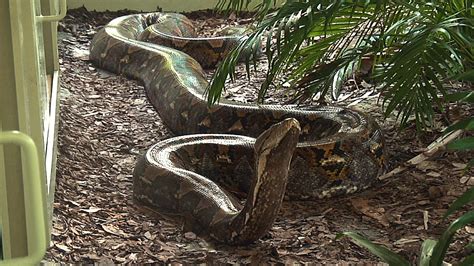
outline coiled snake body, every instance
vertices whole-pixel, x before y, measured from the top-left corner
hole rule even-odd
[[[162,120],[173,133],[180,136],[163,141],[150,148],[137,164],[134,173],[133,193],[135,199],[164,213],[182,216],[192,231],[209,235],[219,241],[235,244],[251,242],[263,236],[269,229],[277,214],[284,194],[293,199],[314,199],[352,192],[369,187],[383,170],[385,161],[384,154],[383,137],[376,123],[363,114],[354,110],[336,107],[316,107],[299,109],[291,106],[245,104],[224,100],[210,107],[202,96],[208,83],[198,62],[183,52],[162,45],[173,45],[178,48],[204,55],[201,59],[207,67],[212,65],[239,41],[239,36],[208,38],[191,38],[175,36],[187,31],[179,28],[187,24],[184,16],[176,14],[149,13],[120,17],[113,20],[96,34],[91,43],[90,58],[98,67],[142,81],[149,100],[159,114]],[[244,206],[213,181],[247,192],[247,199]],[[159,44],[147,43],[144,39],[151,40]]]

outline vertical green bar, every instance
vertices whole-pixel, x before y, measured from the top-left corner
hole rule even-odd
[[[57,22],[52,22],[57,16],[57,0],[0,0],[0,79],[0,131],[19,130],[29,135],[38,148],[36,154],[39,161],[39,173],[37,183],[24,187],[25,173],[31,162],[21,156],[20,149],[16,146],[6,144],[0,147],[0,242],[3,253],[4,259],[19,258],[8,262],[13,263],[29,262],[31,258],[23,258],[29,253],[41,257],[38,252],[38,245],[45,246],[49,243],[49,239],[34,237],[39,231],[36,225],[41,224],[44,228],[40,231],[49,235],[49,227],[46,221],[39,223],[37,217],[32,220],[32,213],[47,213],[44,200],[35,202],[25,201],[30,195],[32,191],[39,191],[42,199],[46,199],[46,175],[50,175],[49,199],[52,200],[54,179],[56,130],[58,103],[57,91],[58,81]],[[62,1],[62,10],[65,11],[65,1]],[[49,74],[49,85],[45,74]],[[46,167],[46,158],[48,163]]]
[[[58,54],[57,33],[58,21],[39,21],[43,27],[43,44],[44,56],[44,61],[46,73],[49,81],[47,90],[49,90],[48,105],[50,113],[47,125],[48,127],[48,134],[46,140],[46,148],[45,152],[46,160],[46,178],[48,179],[47,186],[48,191],[46,200],[47,212],[47,219],[46,228],[48,233],[52,225],[53,205],[55,188],[56,170],[57,142],[57,133],[59,114],[59,61]],[[41,16],[46,17],[57,16],[62,11],[66,9],[65,3],[59,4],[59,0],[41,0]],[[47,242],[50,242],[50,233],[47,237]]]
[[[43,23],[44,52],[45,58],[46,70],[47,74],[52,75],[54,71],[59,69],[58,57],[57,38],[57,30],[58,22],[50,22],[48,23]],[[58,13],[58,9],[56,6],[58,0],[41,0],[41,11],[42,15],[46,16],[53,15]]]
[[[38,154],[35,143],[29,136],[17,131],[2,131],[0,134],[0,145],[15,145],[21,147],[22,159],[28,163],[24,167],[24,174],[23,178],[24,184],[23,189],[25,193],[25,202],[27,225],[27,235],[29,242],[28,255],[26,256],[0,261],[0,265],[12,266],[21,265],[33,265],[42,260],[46,250],[46,243],[45,220],[43,206],[44,208],[44,198],[41,187],[42,187],[40,170],[38,159]]]
[[[27,255],[26,221],[25,217],[21,161],[20,150],[17,146],[5,145],[0,151],[0,159],[4,159],[0,162],[0,182],[3,182],[0,195],[1,197],[2,225],[3,229],[2,234],[4,246],[3,246],[5,258],[18,257]],[[10,8],[8,0],[0,0],[0,37],[0,70],[0,130],[19,130],[17,100],[15,72],[12,66],[14,65],[13,48],[11,39],[12,33],[12,27],[10,17]]]
[[[43,185],[38,188],[45,197],[45,176],[44,135],[43,120],[47,111],[45,106],[47,103],[44,96],[46,80],[39,78],[43,75],[39,63],[39,59],[43,53],[39,48],[37,26],[35,18],[35,8],[33,0],[0,0],[0,61],[0,130],[19,130],[30,136],[38,147],[37,156],[40,161],[40,177]],[[28,161],[20,156],[20,149],[16,146],[4,145],[0,152],[1,165],[0,174],[0,182],[4,182],[4,186],[0,189],[1,205],[3,233],[2,231],[4,254],[6,259],[26,256],[29,250],[33,249],[37,243],[34,243],[35,239],[28,239],[34,221],[29,221],[25,212],[25,205],[23,187],[23,177]]]
[[[45,163],[45,156],[44,152],[45,144],[45,136],[44,119],[48,119],[48,103],[46,99],[46,82],[44,69],[40,63],[40,59],[44,58],[41,41],[42,31],[38,31],[38,26],[36,20],[36,12],[35,8],[39,3],[32,0],[9,0],[9,6],[10,18],[12,31],[11,40],[13,48],[14,69],[16,86],[18,118],[18,130],[30,136],[38,148],[37,150],[39,162],[41,183],[43,185],[38,188],[44,197],[46,196]],[[35,221],[26,219],[27,235],[32,235],[31,229]],[[37,245],[34,239],[27,238],[27,246],[30,251]],[[23,158],[21,159],[23,176],[28,162]],[[46,211],[46,206],[43,204],[43,211]]]

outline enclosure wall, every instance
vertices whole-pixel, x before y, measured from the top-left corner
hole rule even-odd
[[[107,10],[114,11],[124,9],[147,11],[155,11],[160,10],[165,11],[186,12],[207,9],[211,9],[215,7],[218,1],[216,0],[140,0],[136,0],[134,1],[126,0],[68,0],[68,9],[78,8],[83,6],[89,10],[103,11]],[[260,1],[252,1],[253,7]],[[276,1],[279,3],[284,2],[281,0]]]

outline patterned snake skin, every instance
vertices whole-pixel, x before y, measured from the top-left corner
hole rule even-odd
[[[299,108],[291,106],[245,104],[224,100],[213,106],[208,106],[203,94],[208,84],[200,65],[195,59],[176,49],[184,50],[198,59],[205,67],[214,65],[240,40],[241,36],[228,36],[209,38],[196,38],[184,16],[177,14],[149,13],[117,17],[97,33],[91,43],[90,58],[98,67],[141,81],[144,85],[149,100],[159,114],[162,120],[173,133],[180,136],[163,141],[150,148],[137,164],[134,173],[133,193],[136,200],[157,210],[161,213],[182,217],[188,229],[226,243],[239,244],[251,242],[263,236],[269,229],[277,214],[284,194],[291,199],[315,199],[354,192],[369,187],[383,171],[385,163],[383,136],[377,124],[362,113],[350,109],[335,107],[311,107]],[[248,196],[243,207],[229,191],[238,191]],[[299,137],[296,147],[292,147],[293,139]]]

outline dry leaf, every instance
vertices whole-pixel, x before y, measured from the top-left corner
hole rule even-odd
[[[71,249],[65,245],[61,244],[55,244],[56,247],[61,250],[67,253],[71,252]]]
[[[147,239],[151,240],[154,240],[156,237],[157,236],[152,234],[148,231],[147,232],[146,231],[144,235]]]
[[[407,244],[417,242],[421,240],[416,236],[412,236],[408,238],[402,238],[398,240],[395,242],[394,243],[395,246],[403,246]]]
[[[308,249],[303,249],[303,250],[296,253],[294,254],[297,255],[306,255],[311,253],[315,251],[314,250]]]
[[[80,209],[81,211],[89,213],[95,213],[103,209],[101,208],[93,207],[89,207],[89,209]]]
[[[463,184],[465,183],[470,179],[472,178],[469,176],[462,176],[460,179],[460,183]]]
[[[426,160],[417,164],[416,167],[417,168],[424,171],[431,170],[436,170],[440,169],[440,165],[437,163],[432,161]]]
[[[355,209],[368,217],[375,219],[378,222],[384,226],[387,227],[389,226],[389,222],[385,214],[385,210],[382,208],[376,208],[369,206],[369,203],[367,199],[357,198],[353,198],[352,200],[351,198],[351,203]]]
[[[466,226],[465,228],[466,232],[470,234],[474,234],[474,227]]]
[[[74,47],[72,53],[73,57],[77,58],[81,60],[88,61],[89,59],[89,50],[87,49],[82,49]]]
[[[455,168],[455,170],[462,170],[466,168],[467,166],[467,164],[461,163],[457,163],[453,162],[452,164]]]
[[[107,225],[101,224],[101,226],[103,229],[105,231],[111,234],[126,238],[128,238],[130,237],[129,234],[124,233],[122,230],[113,225],[109,224]]]
[[[191,232],[186,232],[184,235],[185,238],[190,239],[196,239],[197,237],[195,233]]]
[[[439,177],[442,175],[438,172],[430,172],[426,174],[429,176],[434,177]]]

